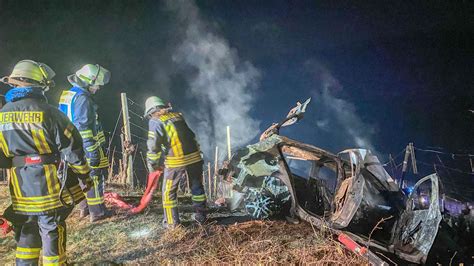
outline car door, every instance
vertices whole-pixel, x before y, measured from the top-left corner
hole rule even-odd
[[[435,239],[441,219],[439,188],[439,178],[437,174],[432,174],[423,178],[416,183],[413,188],[413,192],[409,195],[406,206],[406,210],[402,212],[400,217],[395,226],[394,234],[392,240],[394,252],[404,259],[418,263],[424,263]],[[429,187],[428,193],[424,194],[421,192],[423,187]]]
[[[331,223],[334,228],[341,229],[348,226],[360,205],[363,195],[363,189],[365,180],[360,173],[360,167],[358,162],[362,160],[362,156],[359,150],[347,150],[337,154],[342,159],[344,154],[348,154],[349,162],[342,160],[339,161],[339,170],[340,172],[336,191],[333,202],[333,212],[330,219]]]

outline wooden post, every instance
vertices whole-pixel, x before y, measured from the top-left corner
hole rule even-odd
[[[125,142],[125,138],[123,133],[121,133],[120,136],[122,148],[122,158],[120,161],[120,183],[124,185],[126,184],[126,178],[127,160],[127,156],[125,156],[126,147]]]
[[[227,126],[227,141],[228,157],[229,162],[230,164],[231,156],[231,148],[230,131],[230,126]],[[233,196],[233,191],[231,188],[230,195],[232,198]]]
[[[108,177],[108,181],[112,181],[112,180],[114,176],[114,172],[115,156],[115,148],[117,147],[114,147],[111,158],[111,162],[109,166]]]
[[[124,141],[129,145],[132,143],[131,137],[130,126],[129,118],[128,105],[126,93],[121,93],[122,112],[123,122]],[[133,159],[131,154],[127,154],[126,149],[123,149],[124,156],[127,156],[126,165],[126,177],[129,185],[133,188],[136,186],[134,186],[133,171]]]
[[[408,160],[411,153],[411,151],[410,144],[409,144],[406,146],[404,159],[402,167],[402,171],[400,180],[399,187],[401,189],[403,188],[404,180],[405,175],[408,169]]]
[[[120,184],[124,184],[123,179],[123,164],[122,159],[119,159],[119,170],[118,181]]]
[[[186,170],[185,174],[186,172],[186,176],[187,190],[187,194],[191,194],[192,193],[190,187],[190,183],[189,176]]]
[[[471,168],[471,173],[474,173],[474,165],[471,157],[469,157],[470,164]]]
[[[206,175],[204,174],[206,174],[204,170],[202,176],[202,181],[204,190],[206,190],[206,184],[205,183],[206,179]]]
[[[212,190],[211,173],[211,164],[212,163],[208,162],[208,198],[210,199],[212,196]]]
[[[214,195],[217,199],[217,185],[218,167],[218,146],[216,146],[215,153],[214,171],[213,180],[214,191]]]
[[[230,132],[230,126],[227,126],[227,141],[228,157],[229,162],[231,158],[231,147]]]
[[[416,160],[415,156],[415,152],[414,147],[412,141],[410,144],[409,142],[410,149],[410,153],[412,165],[413,174],[417,175],[418,174]]]

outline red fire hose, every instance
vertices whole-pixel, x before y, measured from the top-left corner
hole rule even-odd
[[[148,175],[147,186],[143,196],[142,197],[138,206],[134,206],[124,201],[123,200],[120,195],[116,193],[110,192],[105,193],[104,198],[108,203],[116,206],[122,209],[129,210],[129,213],[134,214],[140,213],[142,211],[147,207],[151,200],[153,196],[153,194],[157,187],[158,183],[160,177],[163,172],[162,170],[158,170],[153,172]]]
[[[6,219],[0,216],[0,231],[3,236],[5,236],[13,229],[7,221]]]
[[[147,186],[145,192],[140,201],[140,204],[130,210],[130,213],[134,214],[139,213],[144,210],[151,200],[153,196],[153,194],[157,187],[159,179],[163,171],[158,170],[149,174],[147,182]]]
[[[157,187],[158,183],[160,177],[164,170],[158,170],[149,174],[148,177],[147,186],[144,194],[142,197],[138,206],[134,206],[130,204],[125,202],[119,194],[113,192],[109,192],[105,193],[104,198],[109,204],[114,205],[122,209],[128,210],[132,214],[136,214],[141,212],[147,207],[150,202]],[[0,216],[0,233],[4,236],[14,229],[10,225],[6,219]]]

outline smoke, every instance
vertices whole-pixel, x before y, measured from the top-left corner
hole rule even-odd
[[[320,130],[328,132],[331,131],[331,135],[338,139],[333,140],[352,146],[346,148],[363,148],[371,150],[373,153],[377,153],[370,140],[373,136],[375,132],[374,127],[365,122],[358,116],[356,108],[354,104],[348,101],[335,96],[335,92],[342,91],[342,86],[339,82],[326,67],[319,63],[312,61],[308,61],[305,66],[314,74],[316,79],[321,85],[319,90],[314,91],[317,108],[324,115],[324,119],[316,121],[316,125]]]
[[[230,125],[231,129],[232,146],[240,146],[246,144],[258,134],[260,122],[250,117],[250,113],[256,97],[256,90],[260,77],[259,71],[249,62],[242,62],[239,58],[236,51],[230,47],[229,43],[212,29],[212,25],[208,23],[200,16],[198,7],[191,1],[168,1],[168,8],[177,14],[179,28],[182,32],[183,37],[173,54],[173,61],[186,72],[187,87],[186,92],[193,104],[186,111],[185,115],[192,128],[196,133],[202,149],[207,156],[211,156],[215,146],[226,147],[226,126]]]

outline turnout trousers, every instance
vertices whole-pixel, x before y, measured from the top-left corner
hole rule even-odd
[[[82,211],[89,212],[91,216],[98,217],[105,215],[106,211],[105,203],[104,202],[105,182],[108,172],[108,168],[103,168],[99,169],[92,169],[90,176],[93,182],[93,186],[91,188],[86,194],[86,200],[80,201],[79,207]]]
[[[42,257],[43,265],[66,265],[66,225],[65,220],[73,209],[69,208],[67,209],[59,209],[49,214],[39,215],[25,215],[15,214],[14,228],[15,234],[15,239],[17,243],[16,254],[16,265],[38,265],[40,256],[40,251],[43,250]]]
[[[206,197],[202,183],[203,165],[203,161],[201,161],[190,165],[174,168],[165,168],[162,189],[163,198],[162,199],[164,214],[164,222],[170,225],[176,225],[180,223],[179,213],[178,210],[177,191],[181,182],[186,179],[186,175],[187,175],[190,185],[192,196],[193,208],[196,213],[206,213]]]

